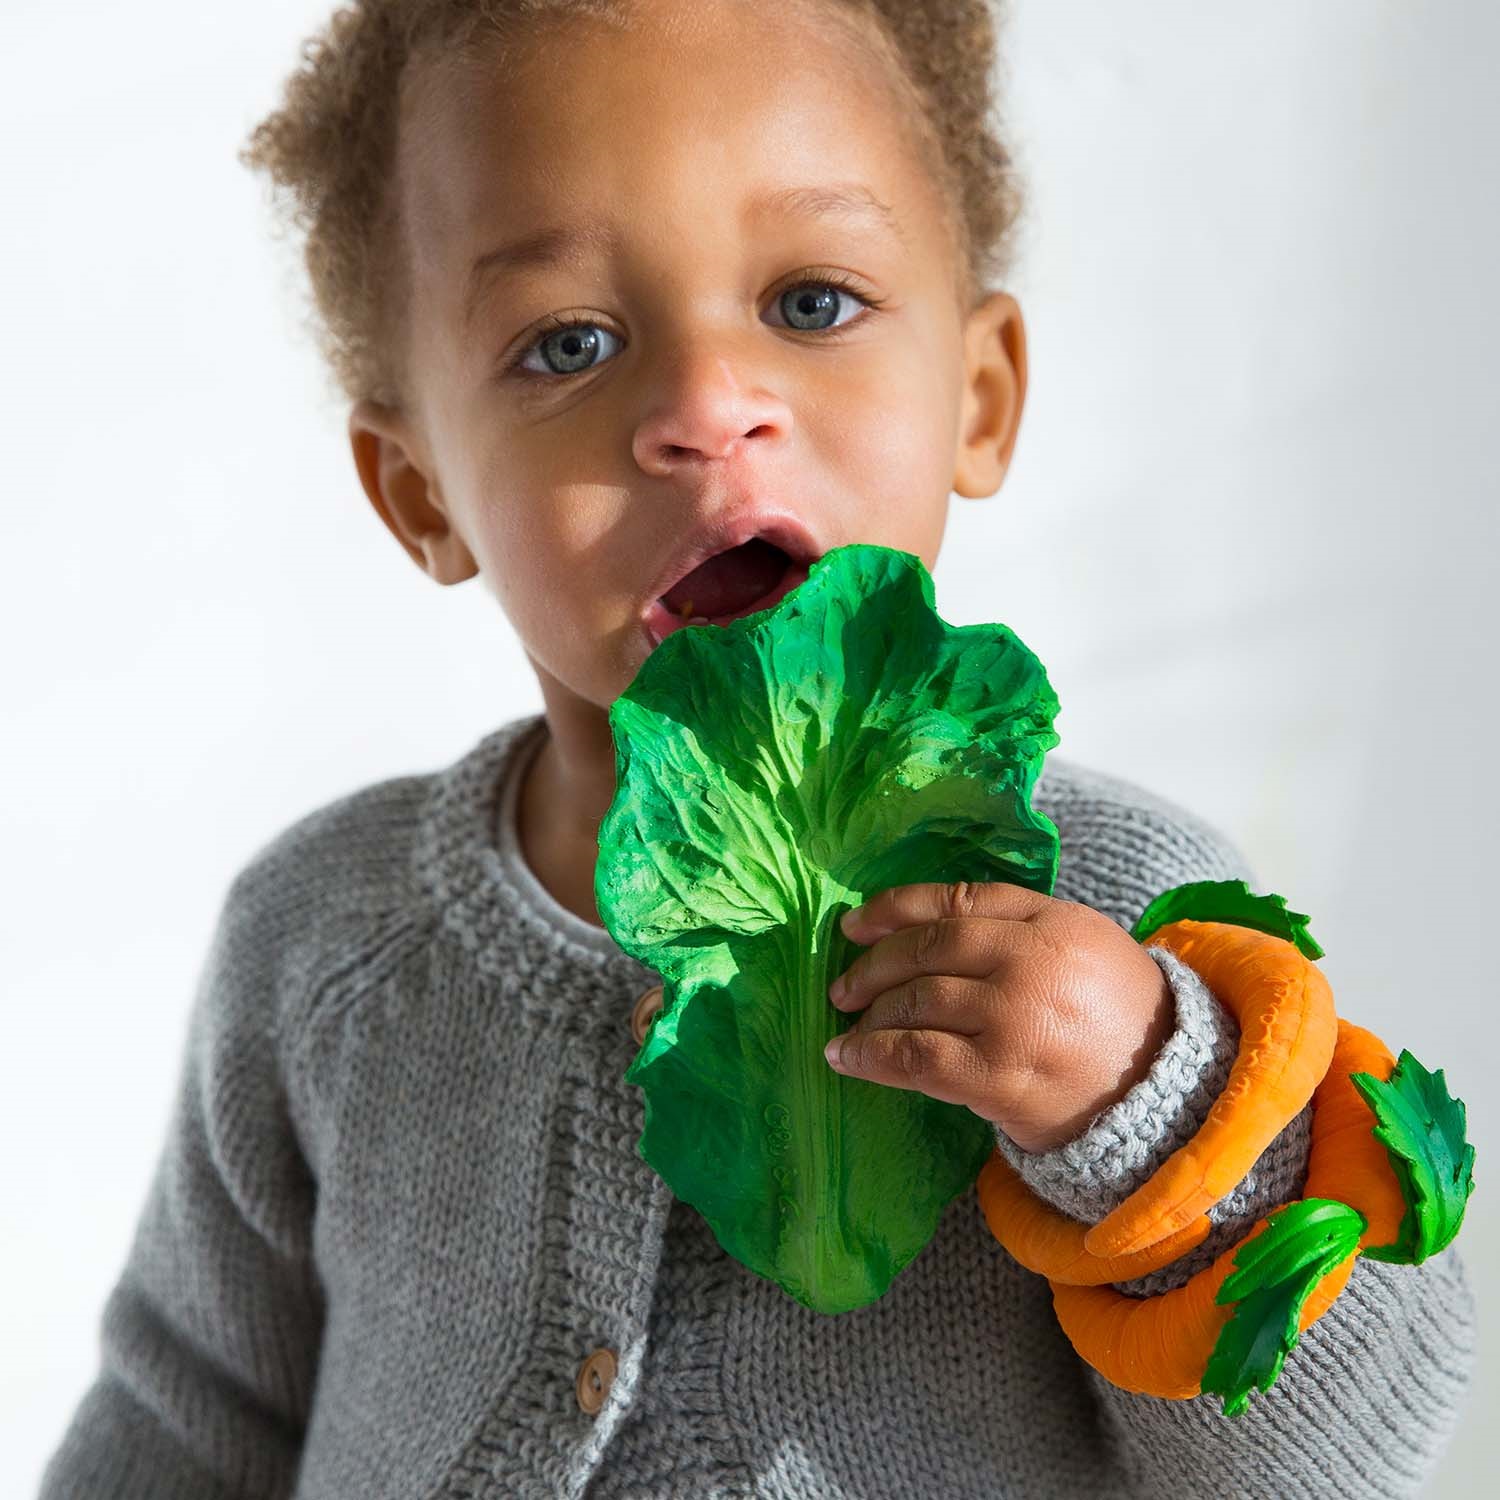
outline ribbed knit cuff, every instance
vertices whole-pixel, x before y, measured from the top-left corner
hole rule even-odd
[[[1027,1152],[1000,1130],[995,1131],[997,1148],[1035,1194],[1066,1214],[1087,1224],[1097,1223],[1147,1179],[1174,1152],[1196,1133],[1225,1084],[1238,1049],[1239,1027],[1196,973],[1163,946],[1146,948],[1165,973],[1174,994],[1177,1024],[1147,1073],[1123,1097],[1095,1116],[1079,1137],[1043,1152]],[[1180,1284],[1241,1238],[1255,1220],[1276,1206],[1297,1197],[1305,1174],[1311,1123],[1310,1103],[1269,1145],[1238,1185],[1207,1212],[1215,1227],[1200,1246],[1156,1273],[1116,1285],[1123,1291],[1148,1296]]]

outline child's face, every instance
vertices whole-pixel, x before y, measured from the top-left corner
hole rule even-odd
[[[446,584],[481,573],[517,630],[544,684],[607,709],[657,643],[647,621],[667,570],[713,524],[751,512],[795,517],[819,554],[854,540],[901,548],[935,566],[951,491],[988,496],[1004,476],[1024,391],[1024,342],[1015,302],[999,293],[966,319],[955,296],[956,253],[938,192],[903,129],[882,58],[821,6],[653,0],[633,6],[631,30],[572,20],[548,27],[518,60],[446,63],[417,75],[401,123],[402,208],[411,254],[407,411],[357,406],[350,427],[362,479],[383,518],[425,570]],[[755,206],[770,191],[855,183],[892,209],[894,226],[872,213],[816,215]],[[473,269],[489,251],[553,225],[588,234],[555,260]],[[884,305],[873,310],[827,282],[831,272]],[[546,320],[587,325],[547,339]]]

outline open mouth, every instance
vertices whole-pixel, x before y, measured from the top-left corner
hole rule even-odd
[[[645,620],[654,644],[685,625],[721,625],[770,608],[808,577],[808,566],[794,560],[785,550],[760,536],[706,559],[676,583],[654,603]]]

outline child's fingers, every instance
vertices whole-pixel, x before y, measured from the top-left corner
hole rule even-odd
[[[945,1102],[969,1105],[985,1096],[984,1081],[988,1070],[968,1038],[942,1031],[891,1028],[865,1032],[862,1026],[833,1039],[824,1052],[834,1069],[877,1084],[917,1091]]]
[[[843,915],[840,925],[846,937],[861,943],[870,942],[884,933],[915,924],[947,918],[980,918],[1027,921],[1045,908],[1052,898],[1025,887],[1005,882],[976,882],[958,881],[917,883],[885,889]]]
[[[850,1031],[866,1034],[879,1030],[908,1029],[943,1031],[971,1037],[994,1032],[998,1002],[997,989],[988,979],[959,977],[949,974],[924,974],[898,984],[875,997]]]
[[[941,918],[902,928],[879,939],[830,985],[829,999],[836,1008],[846,1011],[858,1010],[882,992],[921,976],[940,974],[972,979],[995,975],[1032,935],[1031,929],[1023,922],[993,918]]]

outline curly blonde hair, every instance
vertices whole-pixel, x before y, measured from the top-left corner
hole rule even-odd
[[[404,405],[403,332],[408,270],[393,185],[402,84],[415,60],[476,51],[496,41],[522,43],[547,22],[586,16],[618,23],[629,5],[618,0],[355,0],[335,11],[323,30],[302,44],[300,66],[285,81],[279,106],[255,126],[238,154],[243,165],[269,174],[284,230],[300,231],[313,300],[311,329],[339,389],[352,403],[366,398],[391,406]],[[908,134],[940,189],[956,254],[955,289],[965,311],[975,306],[1007,272],[1022,199],[1009,152],[995,133],[994,75],[999,0],[813,0],[833,18],[868,22],[862,33],[895,64],[891,77],[910,105]]]

